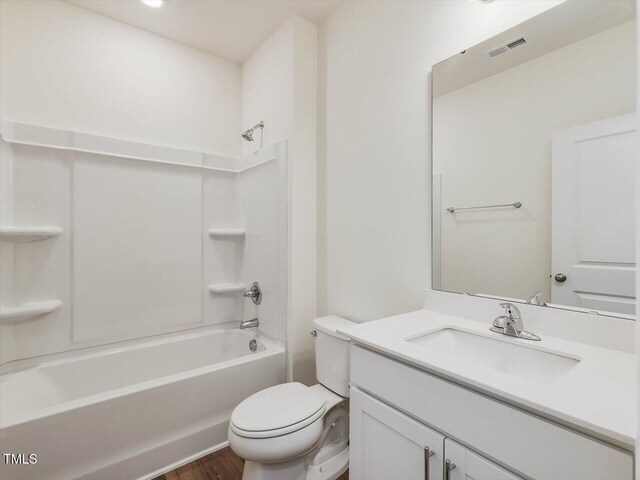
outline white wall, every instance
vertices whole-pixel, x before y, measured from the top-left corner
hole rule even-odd
[[[459,1],[405,1],[349,2],[333,14],[320,29],[320,111],[318,237],[319,314],[332,313],[363,321],[421,308],[421,290],[430,284],[430,127],[430,71],[433,64],[553,6],[555,1],[498,1],[490,3]]]
[[[241,82],[239,65],[58,0],[21,1],[3,0],[0,5],[0,115],[3,119],[112,137],[237,156],[240,152],[240,120]]]
[[[551,139],[553,132],[585,123],[634,112],[636,108],[635,41],[635,20],[627,22],[523,64],[436,98],[433,102],[434,120],[433,138],[434,174],[442,174],[442,269],[441,288],[449,291],[491,294],[526,299],[535,291],[543,291],[543,301],[551,302]],[[516,201],[524,203],[521,209],[506,209],[450,214],[444,210],[450,206],[501,204]],[[488,111],[492,112],[490,121],[483,121]]]
[[[258,280],[264,296],[259,306],[255,306],[249,299],[238,298],[243,307],[238,310],[239,320],[247,320],[258,317],[260,322],[260,331],[283,342],[287,340],[287,191],[287,146],[285,141],[269,146],[262,150],[258,157],[275,159],[239,173],[236,178],[235,190],[237,217],[238,224],[245,227],[247,233],[244,241],[231,242],[236,250],[236,280],[249,284]],[[256,158],[251,153],[248,158]]]
[[[289,212],[288,217],[288,235],[289,266],[287,295],[288,309],[288,330],[287,337],[291,379],[309,384],[315,383],[313,338],[308,335],[316,314],[316,147],[316,84],[317,74],[316,65],[317,27],[294,14],[242,65],[242,128],[249,128],[261,120],[265,120],[264,139],[265,145],[284,138],[288,139],[289,174],[288,179]],[[244,152],[251,151],[259,145],[259,134],[255,134],[255,144],[244,144]]]
[[[269,37],[252,55],[242,66],[242,87],[241,118],[242,130],[248,129],[262,120],[265,122],[264,135],[264,144],[267,145],[287,138],[293,122],[293,98],[292,94],[293,82],[293,38],[294,22],[293,18],[277,28]],[[253,143],[242,141],[242,151],[246,155],[260,147],[260,131],[255,131]]]
[[[637,234],[640,230],[640,189],[637,189],[638,208],[636,208],[637,215],[636,232],[636,240],[637,244],[636,249],[637,261],[637,265],[640,265],[640,235]],[[635,453],[636,464],[635,475],[637,479],[640,475],[640,415],[638,415],[637,422],[636,455]],[[640,355],[638,355],[637,381],[638,391],[636,398],[637,409],[640,413]],[[640,138],[638,138],[637,165],[637,185],[640,185]],[[636,352],[640,352],[640,322],[636,321]],[[640,0],[636,0],[636,32],[640,31],[640,17],[637,12],[640,12]],[[636,299],[640,298],[640,268],[635,271],[637,276],[636,281]],[[636,98],[637,104],[637,112],[640,112],[640,80],[637,83],[637,94]],[[636,35],[636,52],[640,52],[640,35]],[[640,79],[640,62],[636,61],[637,73],[637,79]],[[637,120],[640,121],[640,115]]]

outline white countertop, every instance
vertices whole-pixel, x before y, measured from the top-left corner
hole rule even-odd
[[[629,450],[633,450],[636,433],[636,360],[633,354],[565,340],[544,335],[539,343],[490,332],[491,320],[481,322],[424,310],[409,313],[348,327],[338,328],[339,332],[351,338],[355,342],[450,380],[581,431]],[[561,353],[582,359],[577,365],[562,377],[548,384],[505,373],[492,368],[483,366],[407,341],[407,339],[439,330],[445,328],[453,328],[489,336],[494,339],[517,344],[540,350]]]

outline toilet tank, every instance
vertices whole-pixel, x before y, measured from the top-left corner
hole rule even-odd
[[[326,316],[314,320],[315,342],[316,376],[319,383],[342,397],[349,397],[350,348],[350,339],[336,332],[338,328],[355,325],[355,323],[337,316]]]

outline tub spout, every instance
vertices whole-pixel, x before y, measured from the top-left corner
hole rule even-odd
[[[259,322],[258,318],[254,318],[254,319],[242,321],[240,324],[240,329],[244,329],[248,328],[257,327],[259,326]]]

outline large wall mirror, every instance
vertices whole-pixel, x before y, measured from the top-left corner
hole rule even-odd
[[[630,318],[635,316],[636,172],[637,129],[636,122],[636,2],[618,0],[590,1],[570,0],[434,66],[433,77],[433,289],[493,297]]]

